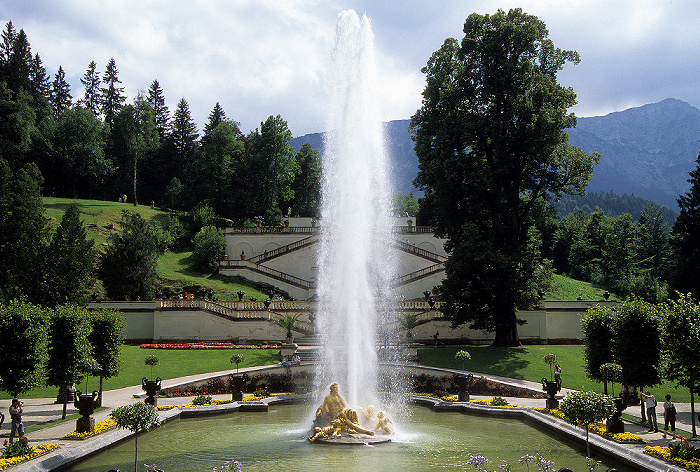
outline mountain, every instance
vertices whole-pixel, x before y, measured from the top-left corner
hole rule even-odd
[[[418,158],[413,148],[414,144],[408,131],[410,120],[397,120],[384,123],[384,131],[387,151],[390,163],[392,184],[395,192],[407,194],[413,193],[416,198],[422,196],[423,192],[415,188],[412,183],[418,172]],[[325,150],[323,138],[323,133],[312,133],[292,139],[289,144],[298,151],[304,143],[308,142],[323,155]]]
[[[589,153],[597,150],[602,156],[600,164],[596,166],[588,190],[592,192],[612,192],[619,195],[630,194],[665,205],[677,211],[676,199],[689,189],[688,173],[695,168],[695,160],[698,155],[700,134],[700,110],[680,100],[667,99],[662,101],[598,117],[579,118],[576,128],[568,130],[571,144]],[[409,120],[398,120],[385,123],[387,148],[392,168],[392,175],[395,192],[412,193],[418,198],[423,193],[413,187],[412,182],[418,171],[418,161],[408,129]],[[304,142],[308,142],[323,155],[323,141],[321,132],[293,138],[290,144],[298,150]]]

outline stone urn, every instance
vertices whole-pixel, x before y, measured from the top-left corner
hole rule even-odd
[[[472,373],[467,375],[460,375],[458,378],[458,402],[470,402],[469,386],[473,383],[473,377]]]
[[[157,400],[156,395],[161,389],[161,378],[157,378],[154,380],[148,380],[145,376],[142,380],[142,388],[146,393],[146,398],[144,402],[153,406],[157,406]]]
[[[232,397],[232,401],[237,401],[239,402],[243,400],[243,391],[246,382],[244,377],[232,374],[229,374],[229,384],[231,389]]]
[[[94,412],[97,403],[98,391],[93,391],[92,394],[83,394],[79,391],[76,391],[74,405],[78,410],[81,416],[76,422],[76,433],[82,433],[89,432],[94,430],[95,420],[91,416]]]
[[[558,409],[559,403],[555,396],[561,389],[561,387],[557,381],[548,380],[547,378],[543,378],[542,381],[543,389],[549,396],[546,400],[546,409]]]
[[[625,431],[624,424],[621,419],[621,415],[623,411],[627,406],[627,405],[624,399],[620,397],[617,397],[613,399],[616,407],[616,411],[611,418],[606,421],[606,431],[610,433],[622,433]]]

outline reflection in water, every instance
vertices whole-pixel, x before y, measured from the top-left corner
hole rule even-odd
[[[331,472],[423,471],[430,470],[462,472],[475,469],[467,464],[470,455],[484,455],[490,459],[489,469],[496,470],[503,459],[515,466],[522,455],[539,453],[546,459],[555,461],[557,468],[568,467],[576,471],[586,470],[585,451],[558,440],[552,435],[529,426],[519,421],[451,413],[436,413],[425,407],[411,407],[411,422],[406,428],[411,434],[397,433],[391,443],[370,447],[339,447],[311,444],[306,440],[309,430],[298,428],[306,420],[307,410],[304,406],[282,405],[271,407],[268,412],[240,412],[220,416],[173,421],[142,436],[139,440],[139,459],[142,464],[155,464],[167,472],[196,471],[207,472],[229,460],[240,460],[244,472],[296,471]],[[70,469],[74,471],[104,472],[112,467],[124,471],[133,469],[134,441],[129,441]],[[622,471],[629,470],[605,459],[602,470],[613,466]],[[513,470],[527,470],[523,465]]]

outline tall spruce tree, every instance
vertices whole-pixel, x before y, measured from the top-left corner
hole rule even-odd
[[[700,290],[700,154],[696,160],[697,167],[689,173],[690,189],[685,194],[680,196],[677,200],[680,212],[674,225],[671,237],[671,243],[674,253],[674,264],[673,287],[684,293],[693,293],[696,297]]]
[[[72,97],[70,93],[70,87],[65,78],[65,73],[61,65],[59,68],[52,83],[50,96],[50,100],[53,110],[54,115],[57,116],[62,112],[71,106]]]
[[[212,110],[209,115],[208,120],[204,128],[203,133],[201,140],[202,147],[208,144],[211,138],[211,134],[216,127],[222,122],[226,119],[225,113],[219,102],[217,102]]]
[[[32,61],[30,74],[31,92],[37,117],[37,123],[39,123],[43,117],[50,113],[50,109],[49,105],[50,101],[51,83],[50,79],[43,65],[39,54],[35,54]]]
[[[172,168],[171,175],[178,178],[185,183],[188,179],[188,172],[192,166],[197,150],[197,141],[198,133],[196,125],[192,118],[188,102],[185,98],[181,98],[174,113],[170,129],[168,149]]]
[[[147,101],[153,111],[155,127],[161,141],[163,143],[168,132],[169,126],[170,114],[164,98],[163,91],[159,84],[158,80],[154,80],[149,87]]]
[[[101,89],[101,109],[105,123],[111,125],[114,117],[121,109],[127,98],[123,95],[124,91],[124,87],[120,87],[121,82],[118,77],[118,70],[114,58],[111,58],[107,65],[102,81],[104,85]]]
[[[432,55],[423,71],[428,76],[422,106],[412,118],[411,128],[419,161],[419,173],[414,183],[424,190],[435,216],[436,234],[447,239],[445,247],[451,255],[445,265],[446,278],[438,289],[444,313],[456,323],[470,322],[473,328],[495,331],[494,346],[519,346],[515,309],[530,284],[524,258],[528,257],[529,228],[532,224],[532,211],[542,200],[565,193],[583,193],[598,158],[569,145],[565,129],[575,126],[575,116],[566,110],[576,103],[574,91],[557,83],[557,74],[567,62],[579,62],[578,53],[555,48],[542,21],[517,9],[507,12],[500,10],[494,15],[471,14],[465,21],[463,42],[450,38]]]
[[[97,116],[99,116],[100,110],[101,88],[100,90],[101,80],[99,74],[96,69],[97,65],[93,59],[89,64],[84,76],[80,80],[84,88],[84,93],[83,98],[78,100],[78,103],[89,110]]]

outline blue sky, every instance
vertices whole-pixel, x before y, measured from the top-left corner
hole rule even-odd
[[[581,64],[567,66],[560,76],[560,82],[575,89],[579,103],[573,110],[578,116],[601,115],[673,97],[700,108],[700,5],[694,0],[523,0],[519,1],[459,0],[225,0],[139,0],[0,0],[0,19],[3,27],[8,20],[27,33],[33,52],[39,53],[52,78],[60,64],[65,70],[75,99],[83,95],[80,79],[92,59],[102,74],[110,57],[115,59],[129,102],[141,91],[146,91],[154,79],[159,80],[171,112],[182,97],[187,100],[200,131],[216,101],[220,102],[228,117],[240,122],[244,133],[257,128],[268,116],[281,114],[295,136],[323,130],[325,121],[325,81],[337,15],[343,9],[353,9],[371,19],[375,36],[382,103],[380,107],[383,120],[408,119],[419,106],[425,79],[419,70],[447,37],[461,38],[463,22],[470,13],[493,13],[498,9],[520,8],[546,22],[556,47],[579,51]]]

